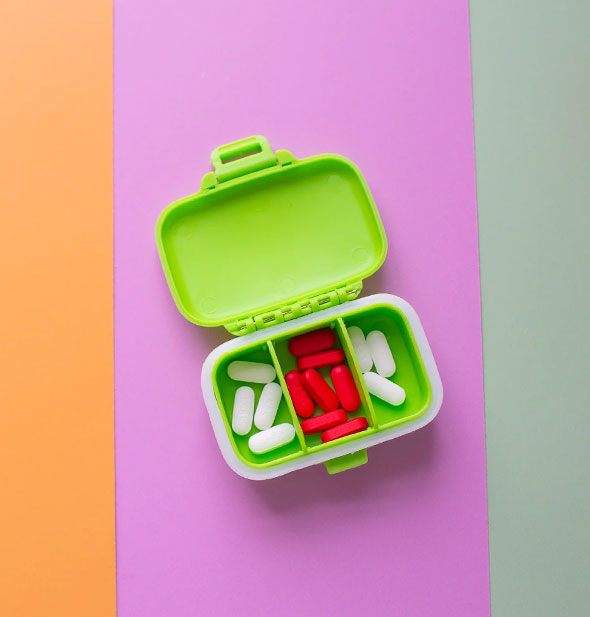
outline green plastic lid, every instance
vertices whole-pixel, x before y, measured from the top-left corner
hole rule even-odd
[[[387,249],[385,233],[376,207],[365,180],[356,166],[344,157],[328,154],[297,160],[287,151],[273,152],[264,136],[255,136],[215,149],[211,156],[214,171],[204,175],[200,192],[173,203],[160,214],[156,229],[156,240],[165,275],[179,310],[190,321],[203,326],[224,326],[233,334],[244,334],[355,298],[362,289],[362,280],[376,271],[383,262]]]

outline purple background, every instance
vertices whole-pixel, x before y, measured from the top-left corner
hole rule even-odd
[[[318,615],[489,616],[485,459],[478,261],[467,2],[254,2],[119,0],[115,5],[115,326],[118,593],[119,617],[270,616]],[[298,157],[333,151],[352,158],[363,170],[382,215],[390,247],[385,265],[365,285],[364,295],[381,291],[400,295],[416,307],[438,362],[446,398],[437,420],[422,431],[370,449],[368,465],[331,477],[321,465],[259,484],[239,478],[226,466],[218,450],[200,392],[200,367],[210,349],[230,337],[222,328],[208,330],[190,324],[177,312],[164,280],[155,249],[154,226],[158,214],[169,202],[198,190],[200,178],[209,168],[209,153],[214,147],[255,133],[266,135],[274,149],[289,149]]]

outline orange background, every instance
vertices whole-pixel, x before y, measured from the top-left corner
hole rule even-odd
[[[0,181],[2,204],[0,338],[0,445],[2,498],[0,502],[0,614],[10,617],[108,617],[115,614],[115,580],[112,265],[112,4],[106,1],[83,2],[38,0],[33,4],[13,2],[3,7],[0,25],[0,88],[1,130]]]

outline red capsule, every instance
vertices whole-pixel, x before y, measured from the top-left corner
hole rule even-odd
[[[298,370],[302,372],[311,368],[317,368],[337,364],[344,362],[345,358],[343,351],[338,349],[332,349],[301,357],[297,359],[297,364]]]
[[[329,328],[323,328],[294,337],[289,342],[288,347],[289,351],[292,355],[297,357],[310,354],[324,350],[330,349],[335,344],[335,333]]]
[[[337,409],[339,405],[338,397],[329,385],[319,373],[316,369],[308,369],[303,374],[303,384],[307,392],[319,407],[324,411],[331,411]]]
[[[303,374],[303,378],[302,382],[305,389],[309,395],[323,411],[331,411],[337,409],[339,405],[338,397],[329,385],[319,373],[316,369],[308,369]]]
[[[348,416],[345,411],[341,409],[337,409],[305,420],[301,422],[301,428],[304,434],[308,435],[318,433],[326,430],[344,422],[346,422]]]
[[[365,417],[358,417],[329,429],[322,433],[321,438],[323,443],[329,442],[352,434],[366,430],[368,427],[368,423]]]
[[[360,397],[349,368],[345,365],[339,365],[332,368],[331,373],[331,377],[333,385],[341,405],[343,409],[349,412],[355,412],[360,406]]]
[[[315,404],[307,392],[304,387],[302,375],[297,371],[294,370],[289,372],[285,375],[285,380],[293,405],[298,416],[305,418],[307,418],[313,414],[315,410]]]

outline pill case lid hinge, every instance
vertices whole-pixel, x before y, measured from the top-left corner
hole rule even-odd
[[[299,317],[353,300],[359,295],[362,289],[362,280],[350,284],[279,308],[236,321],[225,326],[231,334],[240,336],[285,322],[293,320]]]

